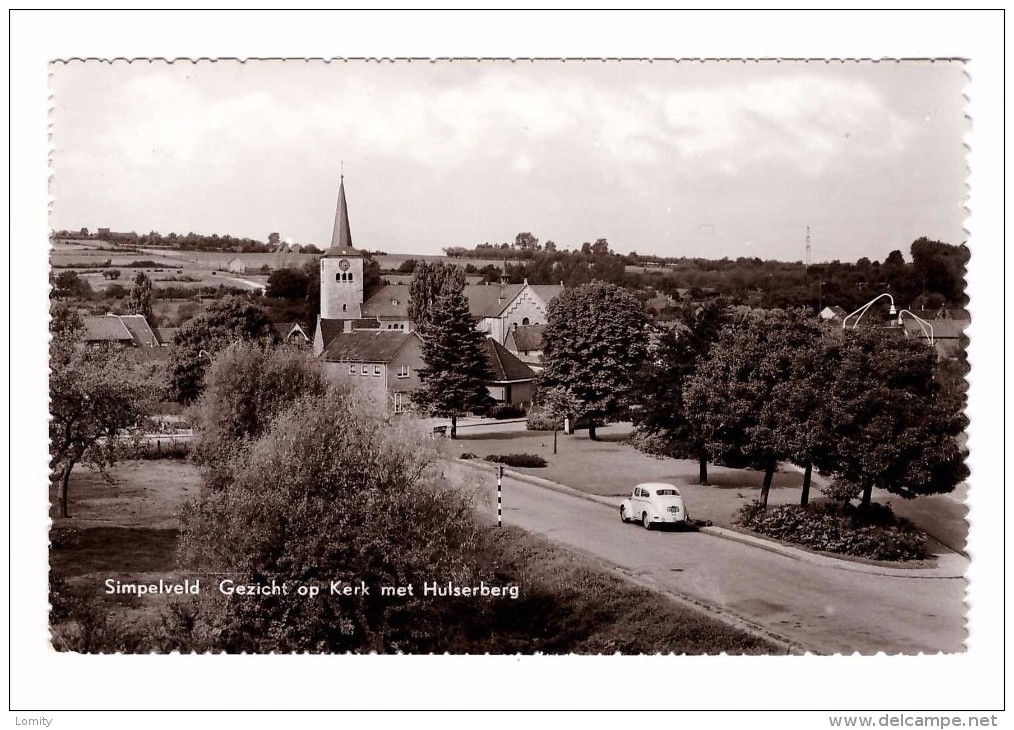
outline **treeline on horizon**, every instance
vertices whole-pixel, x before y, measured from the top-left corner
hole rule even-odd
[[[956,246],[922,237],[911,243],[908,263],[900,250],[892,251],[883,262],[861,258],[854,263],[835,261],[809,265],[750,257],[733,259],[667,258],[610,252],[606,239],[584,244],[578,251],[559,250],[555,245],[538,246],[538,240],[533,237],[523,245],[514,244],[515,257],[504,256],[501,248],[495,257],[503,260],[510,283],[555,284],[562,282],[570,288],[598,279],[637,290],[649,290],[678,299],[722,296],[732,303],[765,308],[807,307],[817,309],[836,304],[850,312],[881,293],[891,294],[899,307],[931,310],[960,307],[966,303],[964,273],[969,256],[967,245]],[[487,257],[492,247],[487,244],[472,250],[444,249],[448,257]],[[628,267],[650,265],[642,271],[630,271]],[[531,234],[519,234],[518,241]]]
[[[563,250],[552,241],[541,242],[529,232],[522,232],[513,243],[481,244],[470,249],[458,246],[443,249],[448,258],[476,258],[499,262],[467,273],[482,273],[486,281],[497,281],[505,266],[510,283],[557,284],[573,287],[598,279],[638,291],[646,302],[657,294],[677,299],[722,296],[731,303],[764,308],[807,307],[816,310],[835,304],[850,312],[881,293],[891,294],[900,307],[923,310],[961,307],[966,304],[964,270],[970,254],[966,245],[953,245],[921,237],[911,244],[908,262],[900,250],[891,251],[883,262],[864,257],[855,262],[832,261],[810,265],[751,257],[713,259],[626,254],[611,251],[606,238],[584,243],[578,250]],[[278,233],[271,233],[268,243],[225,235],[116,233],[99,235],[83,230],[54,232],[53,238],[91,238],[121,244],[191,250],[230,251],[238,253],[270,253],[278,249]],[[667,307],[656,302],[648,305],[664,316]],[[322,253],[318,248],[305,244],[302,253]],[[645,267],[643,271],[627,269],[638,266]]]
[[[93,232],[86,228],[75,231],[65,230],[54,231],[51,237],[57,240],[94,240],[136,247],[167,248],[186,251],[204,251],[242,253],[274,253],[279,249],[280,241],[278,233],[270,233],[268,242],[253,239],[214,234],[208,235],[191,232],[180,234],[173,232],[164,235],[156,231],[143,234],[133,232]],[[301,253],[318,254],[324,252],[313,244],[300,244]]]

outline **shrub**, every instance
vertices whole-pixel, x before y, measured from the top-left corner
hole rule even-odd
[[[489,455],[484,459],[496,463],[501,463],[507,466],[522,468],[539,468],[546,467],[547,463],[545,459],[539,455],[523,453],[521,454]]]
[[[463,452],[459,458],[463,460],[472,460],[478,458],[477,455],[471,452]]]
[[[501,420],[525,417],[525,412],[522,406],[514,404],[500,404],[491,408],[488,414],[492,419]]]
[[[864,509],[835,503],[817,504],[806,507],[787,505],[765,509],[756,501],[740,509],[736,522],[761,534],[821,551],[850,555],[874,560],[897,561],[921,559],[925,557],[925,536],[907,520],[896,517],[888,506],[879,505]]]
[[[284,652],[426,652],[434,650],[446,633],[446,604],[417,594],[396,600],[380,595],[379,586],[451,582],[469,584],[477,577],[475,555],[481,551],[484,531],[474,522],[472,506],[462,491],[441,479],[438,450],[406,424],[400,426],[351,393],[332,388],[325,394],[300,399],[279,415],[263,435],[251,443],[224,488],[206,491],[184,511],[179,555],[182,569],[221,573],[240,585],[282,583],[290,587],[287,595],[205,596],[197,619],[225,652]],[[358,587],[362,579],[371,589],[367,595],[329,595],[331,581]],[[295,592],[296,585],[320,585],[321,597],[309,600]]]
[[[556,429],[562,429],[563,425],[563,418],[555,418],[551,415],[541,410],[532,409],[528,414],[526,426],[526,430],[550,431]]]
[[[216,357],[208,371],[205,391],[194,409],[195,429],[198,438],[193,458],[201,468],[206,485],[214,489],[228,482],[233,474],[233,460],[237,458],[247,441],[259,437],[267,428],[272,419],[294,401],[309,395],[323,395],[327,388],[327,382],[317,359],[307,352],[290,348],[265,348],[256,343],[236,342]]]

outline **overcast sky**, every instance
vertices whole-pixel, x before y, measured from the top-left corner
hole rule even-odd
[[[965,241],[964,70],[960,63],[528,62],[253,62],[58,63],[51,68],[53,103],[52,227],[229,234],[265,240],[272,230],[298,243],[328,244],[342,160],[353,238],[356,247],[393,252],[437,253],[445,246],[511,241],[520,230],[571,249],[604,236],[614,250],[680,256],[803,259],[806,226],[811,226],[813,260],[882,258],[922,235],[952,243]]]

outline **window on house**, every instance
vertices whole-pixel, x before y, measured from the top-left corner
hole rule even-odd
[[[373,373],[374,377],[377,377],[381,375],[381,368],[379,365],[375,365],[374,368]]]
[[[349,367],[349,374],[351,375],[355,375],[356,373],[356,367],[354,364],[350,364]]]
[[[397,372],[397,378],[401,379],[408,378],[410,374],[410,367],[407,365],[399,365]]]
[[[361,368],[361,374],[364,376],[368,375],[368,366],[364,365]]]
[[[343,312],[347,311],[347,304],[343,304],[342,306],[342,310]]]

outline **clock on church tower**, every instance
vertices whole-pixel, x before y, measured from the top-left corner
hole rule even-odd
[[[332,238],[331,246],[320,260],[320,275],[321,317],[325,319],[360,319],[364,293],[363,278],[365,258],[362,253],[353,248],[343,181],[339,189],[339,196]]]

